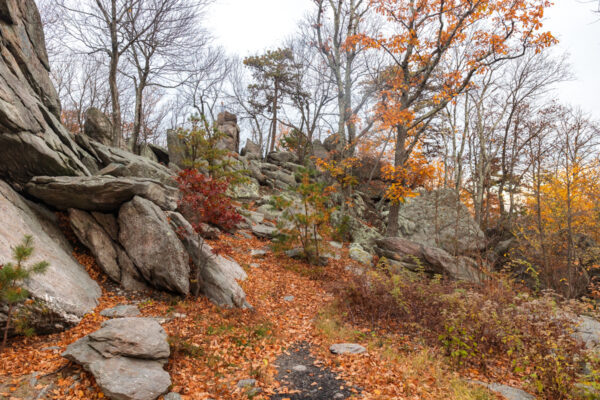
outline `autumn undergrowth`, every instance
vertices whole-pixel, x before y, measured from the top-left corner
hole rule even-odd
[[[581,345],[571,336],[572,326],[566,315],[571,306],[553,293],[548,292],[535,296],[500,275],[480,286],[476,286],[395,270],[382,262],[376,269],[354,279],[342,288],[336,314],[343,316],[343,322],[355,327],[367,327],[378,334],[368,340],[373,346],[373,339],[384,332],[407,335],[422,346],[437,349],[448,361],[453,370],[461,372],[476,370],[486,376],[499,375],[499,369],[517,379],[521,379],[528,390],[552,400],[579,398],[573,389],[580,379],[581,365],[586,359]],[[317,324],[323,332],[344,333],[342,326],[330,326],[331,322],[319,321]],[[379,345],[385,346],[385,340],[379,338]]]

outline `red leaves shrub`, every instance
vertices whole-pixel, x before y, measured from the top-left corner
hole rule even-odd
[[[203,233],[202,225],[207,223],[221,228],[227,231],[234,229],[243,219],[237,212],[232,204],[231,199],[225,194],[230,184],[226,179],[217,179],[204,175],[194,169],[187,169],[180,172],[177,179],[182,198],[179,202],[179,207],[198,233]]]

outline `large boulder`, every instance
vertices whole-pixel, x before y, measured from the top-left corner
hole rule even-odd
[[[49,64],[45,46],[41,20],[34,0],[1,0],[0,5],[0,35],[2,42],[0,49],[0,125],[0,177],[16,185],[27,183],[31,177],[41,175],[91,175],[90,169],[86,165],[94,165],[94,159],[75,143],[71,135],[60,123],[60,103],[49,76]]]
[[[25,186],[28,194],[60,210],[66,210],[71,208],[89,211],[111,212],[116,211],[125,203],[138,196],[149,200],[166,210],[176,210],[179,197],[178,190],[151,179],[143,178],[118,178],[110,176],[94,176],[92,177],[35,177]]]
[[[118,220],[120,229],[119,236],[120,243],[147,282],[155,287],[186,295],[190,294],[190,277],[189,256],[174,230],[170,226],[168,218],[160,208],[149,200],[135,196],[132,201],[125,204],[120,208]]]
[[[246,144],[243,149],[242,149],[240,154],[245,157],[249,160],[261,160],[262,158],[262,152],[261,147],[257,144],[250,140],[247,140]]]
[[[162,367],[167,362],[170,352],[166,332],[155,320],[144,318],[120,318],[103,322],[101,329],[69,345],[63,355],[67,359],[81,365],[94,376],[97,384],[110,399],[119,400],[154,400],[168,391],[171,381],[169,375]]]
[[[104,214],[95,212],[91,214],[81,210],[69,209],[69,221],[74,233],[81,243],[87,247],[93,254],[99,267],[114,281],[118,283],[126,290],[137,290],[139,291],[149,289],[143,278],[125,251],[118,242],[118,236],[119,228],[115,217],[111,214]]]
[[[32,263],[44,260],[50,263],[48,270],[44,274],[32,276],[25,284],[34,302],[29,323],[38,333],[59,331],[78,323],[84,315],[94,310],[101,293],[100,287],[89,276],[85,270],[71,255],[72,250],[58,227],[58,222],[53,214],[39,206],[29,203],[12,190],[10,186],[0,180],[0,260],[0,264],[12,261],[12,248],[19,244],[25,235],[33,235],[34,252],[31,259]],[[6,319],[0,307],[0,330]]]
[[[458,255],[481,251],[485,246],[485,236],[467,209],[461,202],[453,189],[442,189],[429,192],[423,192],[419,195],[406,201],[400,209],[399,214],[400,236],[406,239],[423,244],[430,247],[439,247],[451,254]]]
[[[247,308],[251,307],[248,303],[244,292],[237,282],[239,280],[245,280],[247,275],[240,265],[234,261],[214,253],[212,249],[194,230],[189,222],[179,213],[169,212],[168,218],[174,230],[179,233],[195,267],[192,292],[195,296],[201,292],[216,304],[222,306]]]
[[[112,145],[112,124],[110,120],[102,111],[94,107],[92,107],[87,110],[85,114],[84,133],[90,138],[107,146]]]
[[[440,248],[427,246],[420,243],[397,237],[391,237],[377,240],[375,250],[380,257],[384,257],[410,270],[416,271],[424,268],[424,272],[448,276],[454,279],[467,281],[475,283],[480,283],[485,279],[485,275],[479,270],[477,265],[472,259],[465,257],[455,257]]]

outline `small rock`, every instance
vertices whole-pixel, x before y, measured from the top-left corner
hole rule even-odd
[[[296,372],[305,372],[309,369],[304,365],[297,365],[293,367],[292,370]]]
[[[358,344],[348,343],[342,343],[340,344],[335,344],[330,347],[331,353],[340,355],[343,354],[361,354],[366,352],[366,348]]]
[[[164,396],[164,400],[182,400],[182,398],[179,393],[171,392]]]
[[[345,395],[344,395],[341,393],[336,393],[333,398],[334,400],[338,400],[345,399]]]
[[[263,249],[255,249],[251,250],[251,256],[254,257],[264,257],[267,253],[267,251]]]
[[[289,302],[293,301],[295,298],[296,297],[289,295],[291,296],[286,296],[284,297],[284,301]]]
[[[260,268],[261,266],[259,264],[255,263],[251,263],[250,266],[252,268]]]
[[[187,318],[187,314],[181,313],[175,313],[171,315],[174,317],[173,318],[179,319],[183,319]]]
[[[299,258],[304,256],[304,250],[301,248],[295,248],[293,249],[292,249],[285,251],[285,255],[290,258]]]
[[[257,395],[262,392],[262,389],[258,387],[254,387],[254,388],[249,389],[246,394],[250,397],[256,396]]]
[[[140,312],[137,306],[133,305],[120,305],[115,307],[103,310],[100,313],[100,315],[105,317],[112,318],[118,318],[135,317],[140,315]]]
[[[237,382],[237,387],[240,388],[246,388],[255,387],[257,382],[255,379],[245,379]]]
[[[366,265],[370,265],[372,261],[373,257],[370,253],[366,252],[359,244],[353,243],[350,248],[350,253],[349,251],[350,258],[362,264]]]
[[[274,227],[260,224],[251,227],[252,231],[254,235],[260,238],[270,238],[274,236],[278,230]]]
[[[334,248],[341,249],[343,248],[343,244],[335,241],[331,241],[330,240],[329,245]]]
[[[532,395],[522,390],[518,389],[508,386],[496,383],[488,383],[472,380],[468,380],[468,382],[486,387],[490,390],[501,395],[508,400],[535,400],[536,398]]]

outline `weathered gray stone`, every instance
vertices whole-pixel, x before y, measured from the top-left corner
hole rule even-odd
[[[90,175],[91,171],[85,164],[94,165],[93,157],[76,144],[71,135],[60,123],[60,105],[58,96],[49,76],[49,63],[44,41],[44,35],[40,16],[33,0],[5,0],[1,3],[0,34],[3,43],[0,49],[0,125],[0,179],[4,179],[14,184],[24,184],[34,176],[43,175]]]
[[[176,187],[177,183],[174,177],[174,173],[167,167],[146,157],[136,155],[128,151],[122,149],[106,146],[96,142],[91,142],[91,145],[95,152],[102,161],[104,168],[97,173],[99,175],[107,175],[117,177],[122,177],[145,178],[156,180],[165,185]]]
[[[251,308],[250,304],[246,301],[246,295],[237,282],[239,280],[245,280],[248,276],[238,263],[213,252],[211,247],[196,233],[189,222],[180,213],[168,212],[170,222],[174,230],[181,233],[181,239],[191,258],[197,270],[192,274],[196,287],[192,287],[191,293],[195,295],[202,293],[218,305],[230,307]]]
[[[432,247],[439,247],[451,254],[460,255],[471,252],[477,252],[485,248],[484,235],[466,207],[462,204],[452,189],[445,189],[428,192],[423,192],[418,196],[408,199],[402,206],[399,213],[400,234],[403,238]]]
[[[341,355],[346,354],[361,354],[366,352],[366,348],[358,344],[350,343],[342,343],[338,344],[334,344],[330,346],[330,353]]]
[[[238,381],[237,386],[239,388],[247,388],[256,386],[257,381],[254,379],[245,379]]]
[[[157,181],[144,178],[118,178],[107,176],[95,176],[93,177],[34,177],[26,186],[27,192],[34,197],[61,210],[66,210],[71,208],[88,211],[110,212],[118,210],[123,204],[129,201],[135,196],[142,197],[151,201],[166,210],[176,210],[179,197],[177,189],[166,186]]]
[[[489,383],[472,380],[469,380],[469,382],[485,387],[492,391],[501,395],[507,400],[535,400],[536,397],[522,390],[511,387],[506,385],[495,383]]]
[[[249,160],[258,160],[262,159],[261,149],[259,145],[250,140],[247,140],[246,144],[242,150],[241,151],[241,155],[244,156]]]
[[[239,153],[240,135],[240,129],[237,123],[237,116],[226,111],[220,113],[217,118],[217,129],[226,135],[217,145],[219,147],[230,151],[234,153]]]
[[[364,265],[370,265],[372,262],[373,256],[362,248],[359,243],[353,243],[350,247],[349,254],[350,258]]]
[[[44,260],[50,263],[48,270],[43,274],[32,276],[24,285],[35,301],[29,323],[38,333],[55,332],[77,324],[84,315],[92,311],[98,305],[97,301],[101,294],[100,287],[89,276],[83,267],[71,255],[72,250],[57,225],[50,217],[42,217],[39,211],[40,206],[33,207],[4,182],[0,180],[0,260],[0,264],[12,261],[12,249],[20,243],[25,235],[33,235],[34,252],[29,262],[34,263]],[[0,320],[4,320],[0,311]],[[0,329],[4,323],[0,321]]]
[[[69,345],[63,355],[67,359],[81,365],[94,376],[97,384],[110,399],[123,400],[155,400],[161,395],[166,393],[171,384],[169,374],[163,370],[163,366],[167,361],[170,351],[166,333],[154,319],[146,318],[122,318],[104,322],[101,329]]]
[[[430,273],[447,275],[455,279],[478,283],[482,282],[486,276],[478,269],[476,264],[472,259],[465,257],[453,257],[442,249],[423,245],[422,244],[398,237],[376,240],[377,246],[375,250],[379,256],[400,262],[407,268],[414,270],[422,269],[426,272]]]
[[[179,393],[171,392],[164,396],[164,400],[182,400],[182,398]]]
[[[158,360],[163,362],[170,356],[170,349],[167,339],[167,335],[163,328],[155,320],[148,318],[117,318],[103,322],[100,329],[94,332],[89,335],[90,342],[89,345],[97,351],[105,358],[111,358],[116,356],[120,356],[150,360]]]
[[[597,347],[600,343],[600,322],[595,319],[585,315],[581,316],[572,318],[573,324],[573,337],[579,340],[584,344],[587,349],[591,349]]]
[[[163,211],[156,205],[150,201],[136,196],[131,202],[124,204],[120,210],[118,219],[120,228],[119,238],[120,243],[147,282],[157,288],[165,289],[185,295],[189,294],[189,283],[190,273],[188,255],[177,235],[170,226],[169,221]]]
[[[90,214],[84,211],[73,209],[69,209],[69,221],[73,231],[81,243],[91,250],[100,268],[113,280],[117,283],[121,281],[121,271],[118,262],[118,258],[117,251],[110,237],[106,232]]]
[[[110,318],[121,318],[136,317],[140,315],[140,311],[138,307],[134,305],[120,305],[108,309],[102,310],[99,315]]]
[[[277,233],[277,229],[275,227],[259,224],[251,226],[251,229],[254,235],[261,238],[271,238]]]
[[[91,107],[86,111],[85,115],[84,132],[89,138],[107,146],[112,145],[112,124],[109,118],[102,111],[95,107]]]
[[[290,162],[294,163],[298,163],[298,156],[294,153],[282,151],[272,152],[267,155],[267,162],[279,165]]]

